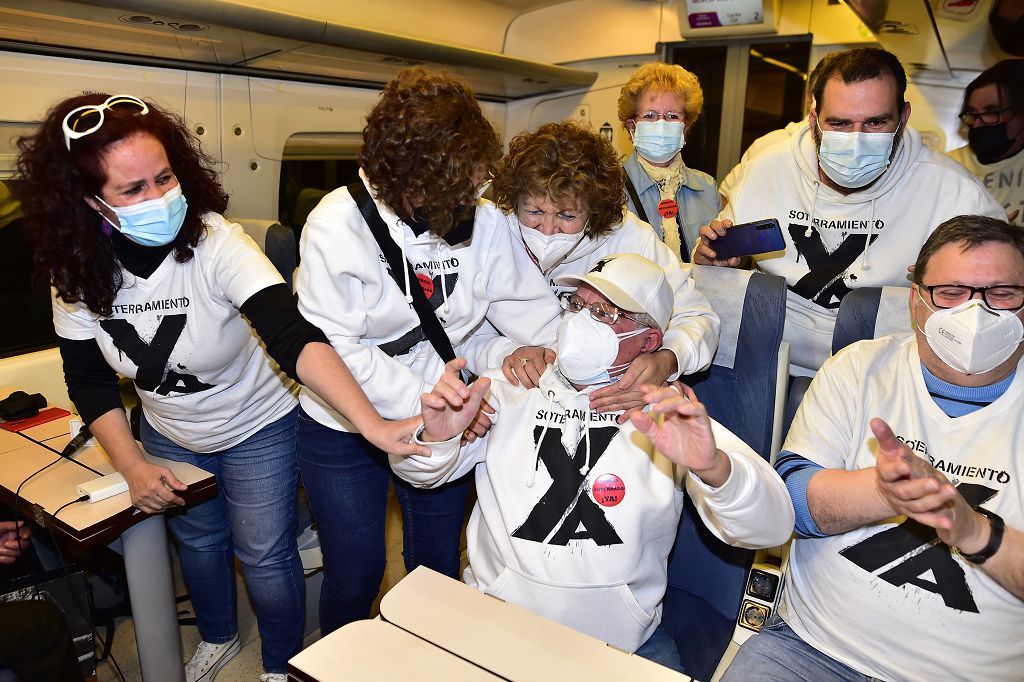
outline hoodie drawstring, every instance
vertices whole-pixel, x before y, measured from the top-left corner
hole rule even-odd
[[[533,454],[534,463],[527,482],[527,487],[532,488],[535,481],[537,471],[540,465],[540,447],[543,442],[545,434],[549,427],[549,419],[546,418],[539,437],[535,442],[535,446]],[[554,405],[555,399],[555,392],[552,390],[548,390],[547,395],[549,399],[549,404],[546,413],[550,414]]]
[[[404,267],[405,299],[408,305],[412,305],[413,299],[411,292],[408,262],[406,256],[405,224],[400,218],[398,224],[400,229],[401,239],[400,244],[402,263],[407,265]]]
[[[446,282],[444,263],[442,259],[441,246],[440,240],[436,244],[436,257],[440,270],[440,279],[443,297],[443,313],[446,315],[450,314],[450,308]]]
[[[860,266],[860,271],[868,271],[870,268],[870,263],[869,254],[874,228],[874,221],[875,199],[873,196],[870,202],[869,225],[867,239],[861,261]]]
[[[813,222],[820,183],[817,179],[814,183],[814,190],[809,219],[809,223],[805,231],[804,236],[809,239],[813,236]]]

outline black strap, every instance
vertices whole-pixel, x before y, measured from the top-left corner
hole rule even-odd
[[[424,333],[439,356],[446,362],[456,358],[456,356],[450,340],[428,301],[410,264],[402,258],[400,249],[391,237],[387,226],[381,217],[371,196],[360,181],[346,187],[355,201],[365,221],[390,267],[392,276],[401,290],[404,286],[400,273],[408,272],[413,307],[417,314]]]
[[[650,222],[641,202],[635,187],[629,177],[624,167],[622,170],[626,190],[633,204],[635,210],[635,214],[642,220],[650,225]]]

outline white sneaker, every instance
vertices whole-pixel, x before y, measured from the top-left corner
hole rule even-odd
[[[185,667],[186,682],[211,682],[222,668],[240,651],[240,640],[237,631],[233,638],[227,642],[220,644],[213,644],[203,641],[199,645],[195,653]]]
[[[260,682],[287,682],[287,675],[280,673],[263,673],[260,677]]]

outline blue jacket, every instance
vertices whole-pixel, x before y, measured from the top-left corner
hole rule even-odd
[[[721,204],[715,179],[711,176],[698,170],[688,168],[683,164],[683,179],[676,197],[680,212],[678,220],[682,230],[683,253],[681,255],[684,261],[690,261],[690,253],[696,245],[700,228],[716,218],[721,209]],[[624,164],[628,178],[632,183],[640,199],[646,218],[662,240],[664,240],[661,217],[657,209],[661,196],[660,191],[654,182],[640,165],[635,150]],[[627,191],[628,208],[643,219],[643,213],[637,209]]]

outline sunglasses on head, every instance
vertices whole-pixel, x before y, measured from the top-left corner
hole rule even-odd
[[[74,109],[65,116],[62,126],[66,148],[70,151],[70,144],[72,140],[76,140],[95,132],[104,124],[105,110],[115,108],[132,110],[139,114],[147,114],[149,109],[145,102],[136,97],[128,95],[115,95],[110,97],[102,103],[95,105],[85,105]]]

